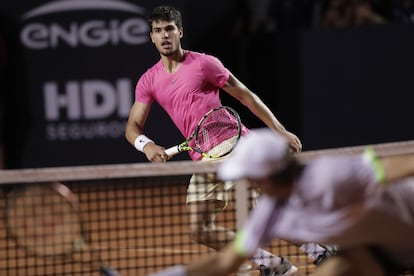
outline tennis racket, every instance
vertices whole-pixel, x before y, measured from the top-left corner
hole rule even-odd
[[[165,151],[167,155],[171,157],[181,152],[188,151],[196,151],[204,157],[215,159],[222,157],[230,153],[234,148],[241,137],[242,127],[240,116],[238,114],[234,109],[226,106],[219,106],[208,111],[200,120],[196,128],[187,140],[179,144],[169,148]]]
[[[87,263],[100,272],[100,275],[111,276],[120,276],[120,274],[115,270],[102,264],[99,254],[99,250],[89,247],[86,240],[80,214],[78,198],[68,187],[58,182],[30,185],[11,190],[6,196],[5,215],[6,223],[8,234],[15,239],[17,245],[25,249],[28,254],[45,258],[70,258],[75,259],[74,254],[81,253],[79,262]]]

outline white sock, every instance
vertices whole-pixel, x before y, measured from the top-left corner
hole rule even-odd
[[[299,248],[305,252],[314,260],[320,255],[322,255],[326,249],[322,246],[318,244],[314,243],[303,243]]]
[[[260,249],[257,249],[252,259],[252,261],[258,265],[258,266],[263,265],[269,267],[276,267],[280,265],[282,260],[282,258],[271,253],[263,249],[259,248]]]

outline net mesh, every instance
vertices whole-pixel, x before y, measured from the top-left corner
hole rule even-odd
[[[99,252],[100,262],[116,269],[123,275],[144,275],[177,264],[185,264],[209,254],[214,254],[215,251],[190,239],[188,215],[186,205],[187,186],[193,173],[208,174],[214,173],[219,162],[203,162],[180,161],[163,164],[135,164],[69,167],[13,170],[5,170],[0,175],[0,181],[2,190],[1,205],[6,209],[6,196],[13,191],[32,184],[46,185],[52,181],[58,181],[68,187],[78,198],[84,238],[90,249],[76,251],[72,254],[56,257],[37,256],[28,250],[11,235],[6,224],[5,212],[1,212],[0,243],[0,275],[99,275],[98,266],[92,261],[91,252]],[[298,267],[301,275],[309,275],[316,269],[310,258],[304,252],[282,240],[275,240],[266,249],[273,253],[287,258]],[[255,205],[238,197],[233,189],[229,191],[229,205],[217,218],[217,224],[232,230],[237,229],[236,214],[237,206]],[[381,155],[398,154],[414,151],[414,141],[370,145]],[[305,162],[320,155],[331,154],[358,154],[367,146],[351,147],[304,152],[297,155]],[[29,224],[20,224],[20,228],[28,227]],[[32,208],[42,208],[41,204],[37,204]],[[259,275],[257,271],[251,271],[252,275]]]

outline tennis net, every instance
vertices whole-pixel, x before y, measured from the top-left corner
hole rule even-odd
[[[209,180],[214,181],[214,174],[219,162],[204,162],[179,161],[162,164],[152,164],[148,163],[50,168],[5,170],[0,173],[0,182],[2,190],[1,203],[5,212],[1,212],[0,243],[0,275],[99,275],[99,262],[114,268],[122,275],[144,275],[177,264],[185,264],[208,254],[214,254],[214,250],[190,240],[186,200],[187,186],[191,175],[195,173],[213,175]],[[217,218],[217,224],[232,230],[236,229],[249,213],[242,210],[246,206],[252,206],[251,191],[249,187],[247,191],[237,190],[230,190],[228,207]],[[276,254],[286,257],[300,269],[301,275],[309,275],[315,268],[311,260],[304,252],[282,240],[275,240],[266,249]],[[76,199],[76,205],[66,192],[59,189],[58,194],[70,203],[68,210],[59,207],[60,200],[51,202],[42,194],[32,187],[49,188],[53,183],[59,183],[68,188]],[[405,141],[370,145],[381,155],[400,154],[414,151],[414,141]],[[303,152],[297,155],[305,162],[317,156],[331,154],[356,154],[362,152],[367,146],[360,146]],[[75,223],[79,217],[81,231],[76,227],[67,227],[67,214],[75,210],[75,219],[71,218],[70,223]],[[29,192],[31,198],[30,205],[24,205],[21,198]],[[70,243],[79,243],[80,238],[70,232],[79,230],[82,235],[82,245]],[[30,206],[30,212],[17,209]],[[60,229],[58,225],[63,225],[66,229]],[[60,235],[62,244],[58,245]]]

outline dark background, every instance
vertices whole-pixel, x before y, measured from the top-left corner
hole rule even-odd
[[[412,105],[414,99],[412,86],[414,57],[414,25],[395,22],[380,25],[352,26],[340,28],[321,28],[310,23],[280,24],[276,31],[253,32],[237,27],[239,23],[249,22],[249,15],[241,5],[242,1],[125,1],[150,10],[160,3],[174,4],[183,10],[184,32],[183,48],[214,54],[241,80],[263,99],[287,129],[297,134],[302,141],[305,150],[409,140],[414,139],[414,130],[410,124]],[[44,117],[39,90],[43,82],[52,79],[66,82],[70,80],[101,79],[112,81],[121,78],[130,79],[133,86],[141,74],[160,58],[151,43],[137,47],[124,46],[89,49],[57,49],[46,51],[26,51],[19,42],[20,16],[29,10],[52,1],[9,1],[0,7],[1,31],[3,37],[1,61],[2,70],[1,95],[2,104],[4,168],[44,167],[141,162],[147,162],[144,156],[129,145],[124,137],[70,141],[49,141],[44,138]],[[175,144],[183,139],[164,112],[155,105],[148,122],[146,133],[158,143],[167,146]],[[249,127],[254,128],[264,126],[246,108],[223,94],[223,103],[230,105],[240,112],[243,122]],[[84,17],[84,12],[77,15],[72,12],[68,16],[72,20]],[[173,160],[181,160],[189,158],[183,154]],[[123,117],[116,119],[127,120]]]

